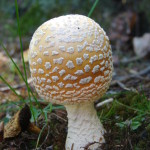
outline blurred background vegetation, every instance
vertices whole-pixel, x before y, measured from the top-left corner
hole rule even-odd
[[[18,0],[20,19],[20,23],[22,35],[23,37],[27,37],[25,41],[28,43],[29,42],[32,35],[38,26],[40,25],[47,20],[59,16],[69,14],[79,14],[88,15],[89,10],[90,12],[91,7],[95,1],[96,0],[28,0],[22,1],[24,0]],[[141,35],[146,32],[150,31],[150,1],[148,0],[100,0],[95,9],[91,17],[92,18],[100,24],[106,31],[109,34],[112,23],[115,18],[116,17],[120,14],[128,11],[135,12],[140,22],[137,26],[140,26],[137,32],[137,35]],[[15,4],[14,0],[0,0],[0,38],[4,40],[3,42],[12,41],[14,41],[17,36],[17,24],[15,10]],[[24,44],[25,48],[27,48],[29,44]]]

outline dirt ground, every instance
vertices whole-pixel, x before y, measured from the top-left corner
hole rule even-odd
[[[136,129],[132,129],[132,125],[130,122],[132,117],[139,117],[139,113],[132,109],[136,107],[137,102],[142,108],[142,105],[146,112],[145,105],[145,97],[148,101],[150,98],[150,59],[146,58],[131,60],[134,56],[133,51],[119,55],[117,52],[113,52],[114,68],[113,79],[110,87],[106,95],[95,103],[95,106],[99,115],[102,114],[101,120],[106,130],[107,131],[105,135],[106,143],[102,146],[104,150],[150,150],[150,129],[149,125],[150,119],[150,115],[145,113],[139,125]],[[63,109],[57,109],[47,114],[48,118],[48,122],[46,126],[45,121],[42,115],[37,116],[37,121],[36,125],[42,129],[45,124],[45,127],[41,135],[39,142],[38,149],[55,150],[63,150],[64,148],[67,132],[67,112]],[[20,133],[17,137],[3,140],[0,144],[0,149],[13,150],[34,149],[37,143],[38,135],[26,131]],[[19,99],[0,81],[0,98],[1,106],[0,119],[7,123],[11,116],[17,111],[16,107],[8,103],[8,101],[16,101]],[[20,93],[24,98],[27,97],[27,90],[25,86],[19,77],[17,77],[17,73],[9,69],[9,62],[4,56],[2,57],[7,60],[1,62],[1,67],[4,71],[4,74],[8,74],[11,75],[7,77],[12,85],[19,85],[15,87],[18,93]],[[117,105],[113,102],[103,106],[99,108],[96,107],[98,103],[109,98],[115,99],[125,105]],[[46,103],[41,103],[42,108],[46,107]],[[123,121],[129,121],[129,123],[121,125]],[[19,62],[18,58],[15,60]],[[32,83],[30,83],[33,90]],[[127,107],[130,106],[131,110]],[[119,126],[117,125],[119,122]]]

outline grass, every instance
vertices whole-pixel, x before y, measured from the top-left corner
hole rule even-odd
[[[22,100],[23,100],[24,104],[25,102],[22,96],[18,94],[12,86],[0,75],[0,79],[9,87],[12,92]]]
[[[30,93],[31,93],[35,100],[35,101],[39,106],[40,108],[40,105],[37,100],[30,88],[27,81],[27,77],[26,68],[23,55],[23,48],[21,36],[20,25],[19,20],[19,16],[18,7],[17,0],[15,0],[16,14],[17,18],[18,30],[20,43],[21,53],[22,62],[24,70],[25,77],[23,76],[21,71],[10,55],[8,52],[8,51],[5,46],[4,46],[2,42],[0,42],[1,45],[4,50],[11,61],[17,70],[19,74],[22,78],[26,85],[28,92],[28,94],[30,102],[30,106],[33,118],[34,118],[34,121],[36,121],[34,114],[34,112],[32,106],[31,98]],[[12,89],[12,87],[0,74],[0,78],[15,94],[24,101],[24,105],[26,103],[20,95],[19,96],[13,87]],[[42,108],[41,110],[42,114],[44,115]]]
[[[95,2],[91,8],[90,12],[88,13],[88,17],[91,17],[92,14],[97,5],[99,1],[100,0],[95,0]]]
[[[33,108],[31,98],[31,94],[32,96],[37,104],[38,104],[39,108],[41,108],[41,107],[37,99],[34,95],[28,84],[27,78],[26,67],[23,55],[23,45],[21,36],[20,21],[19,16],[18,5],[17,0],[15,0],[16,18],[17,16],[17,27],[18,33],[20,44],[20,49],[22,61],[24,72],[24,76],[21,71],[15,62],[10,55],[7,49],[2,42],[1,40],[0,43],[0,44],[4,50],[6,54],[9,58],[16,69],[18,73],[21,77],[24,82],[25,82],[28,92],[28,96],[30,101],[29,103],[34,121],[36,121],[36,118],[35,117]],[[26,103],[24,99],[23,99],[21,95],[19,95],[11,85],[0,75],[0,79],[10,88],[10,90],[22,100],[24,104]],[[92,14],[95,8],[98,3],[99,0],[95,0],[95,2],[92,7],[88,15],[90,17]],[[43,115],[45,116],[45,114],[42,109],[40,109]]]
[[[102,108],[98,110],[98,115],[103,124],[106,131],[109,131],[105,134],[105,138],[107,142],[108,146],[104,145],[104,150],[107,149],[117,149],[114,147],[118,147],[118,149],[123,149],[128,150],[126,149],[143,150],[147,150],[147,146],[148,148],[150,143],[149,141],[150,139],[149,128],[150,130],[149,122],[150,124],[149,118],[150,120],[150,102],[144,94],[130,91],[123,91],[125,92],[120,92],[116,94],[111,94],[105,95],[102,99],[112,98],[115,100],[110,104],[108,104],[104,106],[102,106]]]
[[[104,124],[109,121],[111,121],[109,122],[115,121],[115,125],[121,129],[124,129],[130,126],[130,129],[134,131],[141,127],[145,118],[145,116],[150,116],[150,102],[149,102],[144,94],[135,93],[131,92],[126,92],[122,93],[121,91],[121,93],[110,95],[105,95],[102,99],[102,100],[107,98],[112,97],[114,98],[114,102],[110,105],[106,107],[106,105],[102,111],[98,111],[98,114]],[[22,79],[25,83],[28,91],[28,97],[30,98],[25,101],[22,97],[22,96],[18,94],[12,86],[0,75],[0,79],[8,86],[13,93],[19,97],[23,104],[28,103],[30,104],[30,108],[32,113],[32,117],[31,121],[37,122],[36,121],[38,117],[38,116],[42,114],[44,116],[45,120],[45,124],[42,129],[37,140],[36,147],[37,148],[38,147],[42,132],[47,125],[48,117],[47,118],[47,113],[51,113],[53,111],[51,110],[60,109],[64,109],[64,107],[62,106],[58,106],[54,107],[50,102],[43,110],[40,105],[40,104],[37,99],[34,95],[28,84],[27,79],[26,66],[24,61],[23,52],[23,45],[21,37],[20,23],[19,18],[19,14],[17,0],[15,0],[15,6],[16,10],[17,22],[18,28],[17,26],[19,36],[21,53],[22,63],[24,71],[24,75],[23,76],[21,71],[8,52],[8,51],[5,47],[2,42],[0,43],[9,58],[17,70]],[[95,1],[91,9],[88,14],[88,17],[92,17],[91,16],[99,1],[100,0],[95,0]],[[10,102],[12,103],[6,103],[5,107],[6,107],[13,104],[20,107],[21,109],[21,104],[20,102],[16,103]],[[38,106],[39,107],[34,107],[32,103],[33,102],[32,97]],[[0,110],[1,110],[4,105],[0,106]],[[115,118],[116,116],[117,114],[117,119]],[[150,127],[147,126],[147,128],[150,128]]]
[[[22,79],[25,83],[28,91],[29,103],[30,108],[32,115],[32,119],[30,120],[36,122],[36,120],[41,113],[42,113],[45,118],[46,123],[44,127],[43,128],[47,125],[47,113],[52,111],[52,109],[57,109],[56,107],[54,108],[51,103],[43,110],[40,105],[40,104],[37,99],[34,95],[30,88],[28,84],[27,77],[26,67],[23,54],[23,45],[21,36],[20,21],[19,16],[18,5],[17,0],[15,0],[15,5],[17,21],[17,27],[18,33],[20,44],[20,48],[22,63],[24,71],[24,76],[21,71],[15,62],[10,55],[7,49],[3,44],[1,41],[0,43],[6,54],[9,58],[16,69],[18,73],[21,77]],[[9,87],[12,92],[22,100],[23,104],[25,104],[27,103],[23,98],[22,96],[18,94],[12,86],[0,75],[0,79]],[[88,15],[90,17],[92,14],[98,2],[98,0],[96,0]],[[40,109],[37,108],[32,105],[31,95],[33,97],[35,101],[38,105]],[[38,147],[40,136],[43,130],[44,129],[42,129],[38,139],[37,141],[36,148]],[[20,105],[18,106],[21,108],[23,108]],[[60,107],[57,108],[65,108],[60,106]],[[18,105],[17,102],[16,105]]]
[[[16,11],[17,21],[18,31],[20,44],[21,54],[22,62],[24,70],[24,72],[25,80],[24,80],[26,84],[28,92],[28,94],[30,102],[30,107],[34,120],[35,121],[36,121],[35,116],[33,110],[33,108],[30,95],[30,91],[29,86],[27,80],[27,76],[25,63],[23,53],[23,47],[21,35],[20,25],[19,16],[18,5],[17,0],[15,0],[15,5]]]
[[[121,128],[126,128],[129,124],[130,123],[131,130],[135,130],[141,126],[144,120],[145,116],[150,116],[150,102],[144,94],[137,93],[128,91],[124,92],[121,92],[116,94],[106,95],[103,98],[103,99],[111,97],[112,98],[113,96],[114,100],[113,103],[109,106],[103,109],[103,112],[99,111],[99,116],[104,123],[108,121],[109,120],[115,121],[116,125]],[[118,119],[114,118],[117,116]]]

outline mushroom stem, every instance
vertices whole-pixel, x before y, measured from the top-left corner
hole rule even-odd
[[[92,150],[94,150],[100,146],[101,146],[101,144],[105,142],[103,135],[105,131],[97,115],[97,113],[94,107],[94,103],[92,102],[89,102],[81,104],[65,105],[68,115],[68,133],[66,143],[66,150],[83,150],[86,148]]]

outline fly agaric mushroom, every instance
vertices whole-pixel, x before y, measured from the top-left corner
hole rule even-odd
[[[32,38],[29,49],[29,59],[31,75],[36,89],[40,96],[50,102],[59,104],[63,104],[66,108],[68,115],[68,133],[66,141],[66,150],[82,150],[91,143],[90,149],[95,149],[105,142],[103,135],[105,131],[97,116],[96,111],[94,107],[94,101],[98,100],[105,93],[108,88],[111,81],[113,65],[112,64],[112,55],[111,48],[108,37],[102,28],[93,20],[85,16],[79,15],[68,15],[62,16],[52,19],[42,24],[35,32]]]

